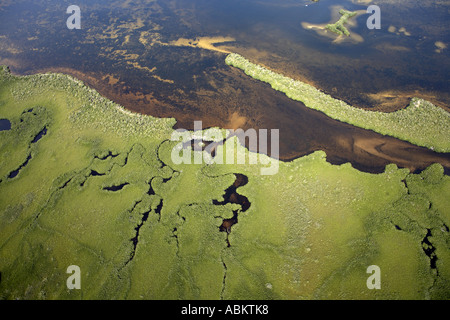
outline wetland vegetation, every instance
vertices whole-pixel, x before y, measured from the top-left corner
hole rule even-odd
[[[170,153],[176,142],[170,141],[174,119],[161,119],[133,113],[106,99],[74,78],[59,74],[41,74],[20,77],[11,75],[6,67],[0,73],[0,116],[11,120],[12,130],[0,131],[0,269],[1,273],[0,294],[1,299],[345,299],[393,299],[446,299],[450,297],[449,203],[450,177],[444,174],[442,165],[434,164],[417,175],[391,164],[380,174],[365,173],[352,168],[351,164],[333,165],[327,162],[323,150],[289,162],[280,162],[279,174],[272,176],[260,176],[260,165],[197,165],[173,164]],[[66,267],[75,264],[81,268],[82,290],[69,290],[66,286]],[[366,268],[373,264],[380,266],[382,273],[382,290],[368,290]],[[237,147],[237,152],[249,153],[247,149],[234,141],[235,137],[214,149],[217,157]],[[28,160],[15,177],[7,176]]]
[[[343,9],[342,8],[339,12],[341,15],[340,19],[336,22],[332,24],[328,24],[326,25],[326,29],[331,31],[339,35],[344,35],[348,36],[351,34],[345,26],[345,22],[346,24],[347,20],[353,17],[357,14],[357,12],[353,12]]]
[[[377,0],[383,11],[382,30],[369,30],[364,23],[368,1],[352,0],[188,0],[157,0],[97,1],[79,0],[82,16],[82,30],[66,29],[66,1],[7,0],[0,3],[0,64],[12,68],[0,67],[0,299],[42,299],[450,299],[450,247],[449,58],[448,1]],[[248,148],[226,129],[280,129],[280,157],[275,175],[260,175],[268,157]],[[192,123],[202,119],[205,130],[193,131],[181,147],[194,149],[191,160],[212,157],[219,159],[259,157],[258,164],[174,163],[171,154],[178,142],[170,140],[177,127],[192,130]],[[378,265],[381,271],[381,290],[367,289],[367,266]],[[81,267],[81,290],[67,289],[68,265]],[[362,14],[351,17],[342,8]]]

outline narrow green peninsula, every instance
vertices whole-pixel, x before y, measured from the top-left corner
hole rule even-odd
[[[353,12],[343,9],[342,8],[339,12],[341,15],[340,19],[335,23],[333,24],[328,24],[325,28],[339,35],[343,35],[350,36],[350,34],[348,30],[344,25],[348,20],[349,19],[357,14],[357,12]]]
[[[440,152],[450,152],[450,113],[423,99],[413,98],[407,108],[389,113],[365,110],[353,107],[344,102],[324,93],[312,86],[303,82],[289,78],[249,61],[241,55],[233,53],[227,56],[225,62],[229,65],[239,68],[253,78],[270,84],[273,89],[283,92],[291,99],[303,102],[305,106],[322,112],[334,119],[383,134],[391,136]]]

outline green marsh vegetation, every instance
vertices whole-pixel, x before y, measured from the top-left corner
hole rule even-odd
[[[332,165],[326,161],[326,154],[320,151],[290,162],[280,162],[278,174],[271,176],[260,175],[260,165],[173,164],[170,153],[177,142],[170,140],[175,119],[160,119],[128,112],[71,77],[55,74],[17,77],[0,68],[0,117],[11,120],[11,130],[0,132],[0,299],[344,299],[379,298],[450,299],[449,201],[450,197],[450,178],[444,175],[442,166],[434,164],[418,175],[390,164],[382,174],[371,174],[358,171],[349,164]],[[237,173],[247,176],[248,182],[236,190],[252,204],[245,212],[238,203],[216,204],[223,202],[224,191],[235,182]],[[366,288],[367,267],[374,264],[381,268],[381,290],[370,290]],[[70,290],[66,288],[67,268],[77,264],[81,271],[81,290]],[[229,234],[218,231],[223,220],[232,218],[234,210],[238,212],[238,223],[233,225]],[[236,136],[217,147],[216,156],[220,157],[234,148]],[[47,132],[36,142],[36,137],[45,127]],[[239,143],[237,152],[248,153]],[[19,168],[18,174],[11,178],[9,174]]]
[[[350,34],[348,30],[345,26],[344,24],[351,18],[357,14],[357,12],[353,12],[343,9],[342,8],[339,12],[341,15],[340,19],[335,23],[333,24],[328,24],[326,25],[326,29],[331,31],[339,35],[343,35],[350,36]]]

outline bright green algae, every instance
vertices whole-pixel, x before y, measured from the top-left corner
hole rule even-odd
[[[423,99],[413,98],[407,108],[389,113],[365,110],[351,106],[322,92],[310,85],[279,74],[259,65],[252,63],[240,55],[234,53],[228,55],[225,60],[227,64],[243,70],[248,75],[253,78],[270,84],[273,89],[283,92],[291,99],[302,102],[308,107],[322,112],[331,118],[386,135],[392,136],[439,152],[450,152],[450,114],[444,110]]]
[[[353,12],[343,9],[342,8],[339,12],[341,15],[340,19],[335,23],[326,25],[326,29],[327,29],[339,35],[343,35],[350,36],[350,34],[348,30],[345,26],[345,24],[348,20],[349,19],[357,14],[357,12]]]
[[[444,175],[442,166],[434,164],[418,175],[390,164],[382,174],[363,173],[346,164],[338,166],[327,163],[325,152],[317,152],[290,162],[279,162],[279,173],[272,176],[260,175],[261,165],[175,165],[171,160],[171,151],[176,142],[169,141],[174,120],[133,114],[105,99],[73,78],[62,75],[11,76],[4,67],[0,75],[0,117],[11,120],[12,130],[0,132],[0,297],[4,299],[341,299],[450,299],[449,201],[450,197],[450,178]],[[214,205],[213,200],[221,201],[224,192],[235,180],[234,172],[248,176],[248,183],[237,190],[252,203],[247,211],[239,214],[239,219],[229,236],[231,247],[227,247],[226,234],[218,229],[223,219],[230,218],[239,204]],[[366,288],[367,267],[374,264],[381,268],[381,290],[370,290]],[[66,268],[77,264],[81,270],[81,290],[68,290]],[[217,149],[217,157],[229,152],[235,139],[231,139]],[[29,154],[31,158],[14,179],[7,176],[25,162]],[[31,143],[44,127],[48,132],[37,142]],[[119,191],[107,191],[111,186],[123,186]],[[137,234],[137,227],[139,231],[136,247],[132,240]],[[249,153],[244,147],[238,146],[240,152]]]

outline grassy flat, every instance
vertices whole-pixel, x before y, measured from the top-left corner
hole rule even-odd
[[[17,77],[0,68],[0,118],[11,120],[11,129],[0,133],[0,299],[329,299],[388,299],[393,298],[450,299],[449,203],[450,195],[450,179],[436,163],[418,175],[390,164],[382,174],[363,173],[346,164],[338,166],[327,163],[325,152],[317,152],[290,162],[279,162],[279,173],[272,176],[260,175],[262,165],[173,164],[170,153],[177,142],[170,141],[175,119],[159,119],[129,112],[69,76],[52,74]],[[252,205],[244,213],[237,203],[219,204],[226,189],[234,183],[236,172],[247,176],[248,183],[236,189],[239,194],[248,198]],[[368,265],[378,265],[381,270],[381,290],[369,290],[366,286]],[[81,271],[81,290],[68,290],[66,268],[77,264]],[[231,218],[237,209],[239,216],[229,235],[218,230],[223,220]],[[217,158],[231,151],[237,138],[231,138],[216,150]],[[246,149],[238,145],[237,152],[248,153]]]

